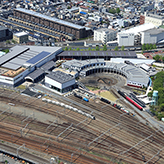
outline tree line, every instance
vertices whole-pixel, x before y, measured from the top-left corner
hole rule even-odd
[[[160,121],[164,116],[164,71],[160,71],[162,72],[158,72],[152,80],[153,80],[153,90],[157,90],[158,92],[158,101],[156,106],[150,106],[150,108],[151,112],[155,114]],[[151,97],[152,97],[153,91],[151,92],[149,92],[148,96]]]
[[[156,45],[157,44],[143,44],[142,47],[142,51],[156,49],[157,48]]]
[[[94,48],[89,47],[88,49],[80,49],[79,47],[75,48],[67,47],[63,48],[64,51],[107,51],[108,50],[106,45],[104,45],[103,48],[101,48],[98,46],[97,46]],[[117,45],[114,49],[114,51],[118,51],[119,49]],[[121,49],[121,51],[124,51],[124,46],[122,46]]]

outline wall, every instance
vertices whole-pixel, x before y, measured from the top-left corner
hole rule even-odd
[[[141,44],[151,44],[152,43],[153,44],[157,42],[157,37],[155,36],[151,36],[150,33],[145,32],[141,32],[142,35],[141,40]]]
[[[121,46],[134,46],[134,34],[132,33],[128,34],[124,33],[119,33],[118,36],[118,45]]]

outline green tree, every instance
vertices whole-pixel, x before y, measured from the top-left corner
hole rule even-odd
[[[162,61],[164,64],[164,56],[162,56]]]
[[[99,46],[96,46],[95,49],[97,51],[99,51]]]
[[[154,49],[153,48],[153,45],[151,43],[149,46],[150,50]]]
[[[9,49],[4,49],[6,50],[2,50],[3,52],[8,53],[9,51]]]
[[[145,51],[146,49],[146,45],[144,43],[142,46],[142,51]]]
[[[114,51],[118,51],[118,46],[116,46],[114,50]]]
[[[92,50],[90,46],[88,49],[88,51],[91,51]]]
[[[118,8],[116,8],[116,13],[119,14],[120,13],[120,9]]]
[[[72,48],[71,47],[67,50],[72,51]]]
[[[103,49],[103,51],[107,51],[107,47],[106,44],[104,44]]]
[[[66,48],[63,50],[68,51],[68,47],[64,47]]]
[[[156,44],[154,44],[153,47],[153,49],[157,49]]]
[[[10,41],[8,40],[7,39],[6,44],[10,44]]]
[[[164,111],[164,103],[163,103],[161,104],[160,105],[160,111]]]
[[[115,14],[116,12],[116,10],[112,8],[110,10],[109,8],[109,13]]]
[[[149,50],[149,44],[146,44],[146,50]]]
[[[159,60],[160,62],[160,57],[161,56],[157,55],[153,57],[154,60],[158,62]]]
[[[121,51],[124,51],[124,46],[122,46],[121,49]]]
[[[78,48],[76,48],[77,51],[81,51],[80,50],[79,46]]]

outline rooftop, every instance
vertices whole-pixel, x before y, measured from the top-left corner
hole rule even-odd
[[[58,55],[56,56],[68,56],[72,57],[77,56],[79,57],[86,56],[103,57],[107,57],[105,56],[117,58],[120,57],[126,57],[124,58],[129,57],[127,58],[132,57],[137,57],[136,52],[132,51],[64,51]]]
[[[20,32],[13,34],[18,37],[26,35],[28,35],[28,33],[26,32]]]
[[[76,79],[74,77],[61,71],[57,70],[57,71],[51,73],[47,75],[46,76],[60,83],[62,83],[62,84],[74,79]]]
[[[115,30],[113,29],[103,28],[98,29],[93,31],[102,32],[115,32]]]
[[[135,35],[139,33],[140,32],[145,31],[151,29],[155,27],[156,26],[151,23],[147,23],[145,24],[144,24],[131,28],[127,30],[122,31],[119,33],[134,33]]]
[[[155,28],[151,29],[143,31],[143,32],[150,33],[152,35],[156,35],[164,32],[164,29],[162,28]]]
[[[18,8],[14,10],[18,11],[23,12],[31,15],[45,19],[51,21],[65,25],[69,26],[73,28],[82,29],[86,27],[75,24],[65,21],[52,17],[47,16],[36,12],[31,10],[29,10],[22,8]]]

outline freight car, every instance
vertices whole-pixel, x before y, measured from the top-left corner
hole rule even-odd
[[[132,104],[140,110],[141,110],[142,112],[143,108],[135,102],[130,98],[124,94],[124,93],[119,90],[118,93]]]

